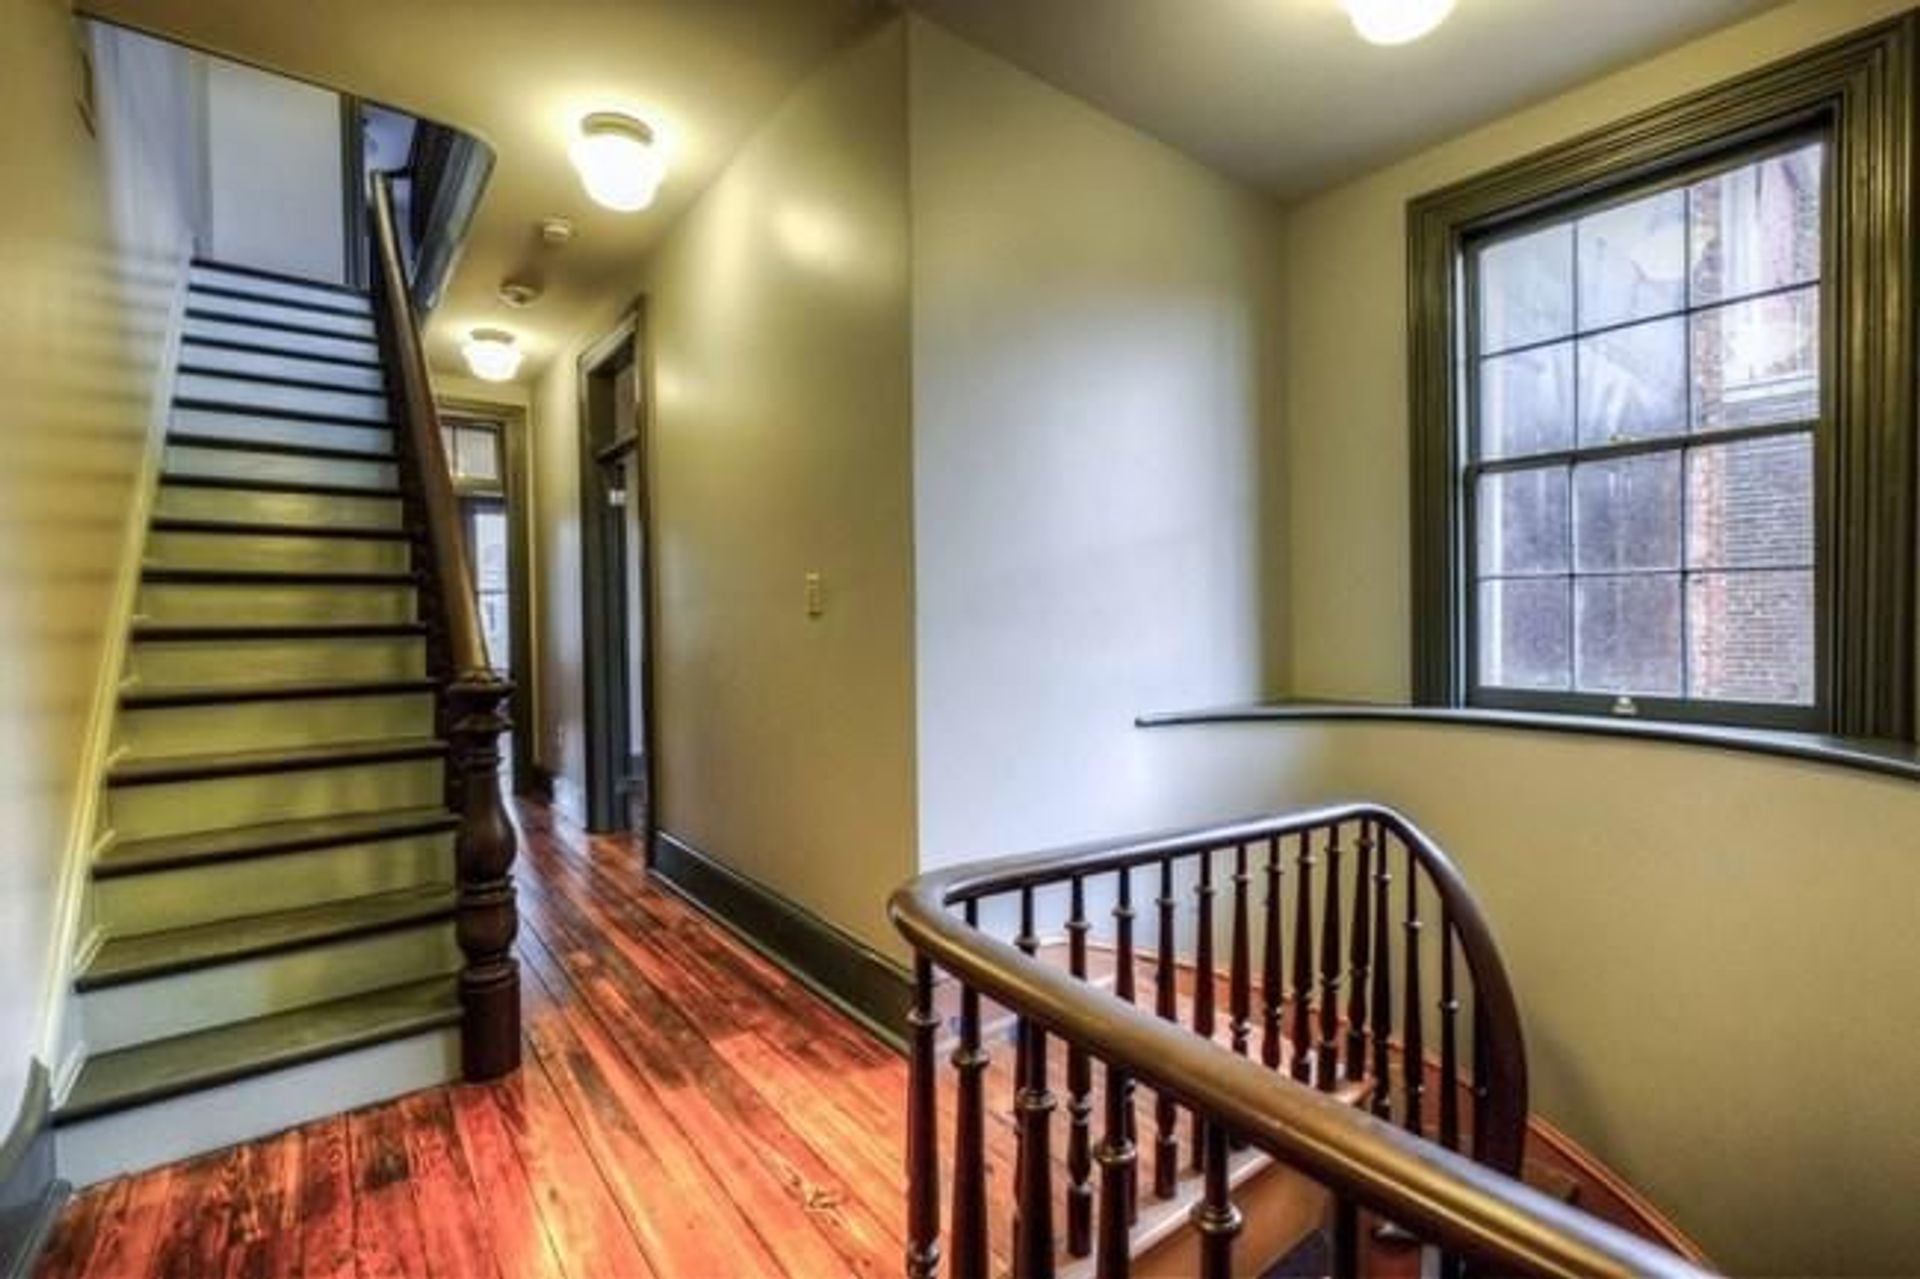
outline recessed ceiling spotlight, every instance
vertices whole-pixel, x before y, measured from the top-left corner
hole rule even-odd
[[[1456,0],[1340,0],[1357,33],[1368,42],[1383,45],[1396,45],[1410,42],[1428,34],[1440,25],[1452,11]]]
[[[521,364],[522,354],[512,333],[499,328],[476,328],[470,332],[469,339],[462,345],[462,352],[472,374],[479,379],[492,382],[505,382],[514,379]]]
[[[617,112],[596,112],[585,117],[568,153],[590,197],[603,206],[621,212],[640,211],[652,203],[664,174],[664,159],[651,127],[633,116]]]

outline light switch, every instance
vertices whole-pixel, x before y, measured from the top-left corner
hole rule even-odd
[[[825,613],[825,600],[822,574],[817,571],[808,571],[805,575],[805,597],[806,613],[809,618],[819,618]]]

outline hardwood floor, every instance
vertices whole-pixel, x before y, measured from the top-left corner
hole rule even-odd
[[[39,1273],[43,1279],[201,1277],[597,1279],[898,1274],[903,1253],[905,1061],[645,876],[630,840],[586,838],[555,822],[546,807],[522,803],[521,942],[528,1050],[525,1069],[504,1084],[440,1088],[90,1190],[69,1205]]]

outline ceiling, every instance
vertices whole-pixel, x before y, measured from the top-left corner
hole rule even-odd
[[[970,40],[1221,170],[1283,198],[1296,197],[1366,170],[1698,34],[1777,5],[1781,0],[1462,0],[1438,31],[1412,44],[1382,49],[1358,39],[1337,0],[912,0],[914,8]]]
[[[458,370],[458,338],[475,325],[504,324],[522,335],[529,373],[625,299],[635,262],[718,171],[753,129],[817,61],[896,0],[81,0],[90,13],[469,130],[493,146],[498,160],[458,269],[427,334],[435,366]],[[1778,0],[1464,0],[1438,32],[1413,45],[1381,50],[1357,39],[1335,0],[907,0],[924,15],[1221,170],[1286,199],[1328,184],[1687,37],[1769,7]],[[566,158],[566,143],[582,114],[621,107],[655,123],[669,151],[670,173],[656,205],[638,216],[604,212],[585,198]],[[507,277],[535,280],[546,292],[533,309],[512,313],[495,296]],[[578,235],[562,250],[542,245],[536,224],[553,214],[573,219]]]
[[[625,300],[614,290],[634,287],[634,263],[728,160],[747,136],[818,60],[889,4],[884,0],[80,0],[86,12],[462,128],[493,146],[497,161],[461,260],[426,336],[434,366],[459,371],[458,339],[473,326],[504,323],[522,336],[529,375],[592,320]],[[604,108],[626,109],[658,125],[671,164],[657,204],[636,216],[607,212],[587,200],[565,154],[579,117]],[[538,278],[546,293],[532,309],[509,312],[494,294],[508,276]],[[577,236],[564,250],[547,249],[536,234],[539,220],[556,214],[574,220]]]

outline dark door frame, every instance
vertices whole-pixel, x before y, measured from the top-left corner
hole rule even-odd
[[[658,827],[655,749],[656,720],[652,657],[656,607],[652,561],[654,539],[648,442],[651,395],[643,298],[613,330],[587,348],[578,358],[579,468],[587,825],[591,831],[626,830],[631,822],[622,783],[629,778],[631,753],[641,757],[647,821],[638,833],[646,859],[651,862],[654,830]],[[624,571],[616,581],[612,571],[620,565],[605,516],[610,499],[604,464],[629,452],[635,457],[635,483],[627,490],[627,508],[639,526],[637,575],[640,595],[641,634],[625,634]],[[595,382],[624,376],[634,378],[633,421],[614,423],[611,432],[595,433],[593,394]],[[625,753],[616,724],[630,714],[629,680],[634,677],[641,683],[641,722]],[[625,667],[627,652],[637,651],[637,672]]]

